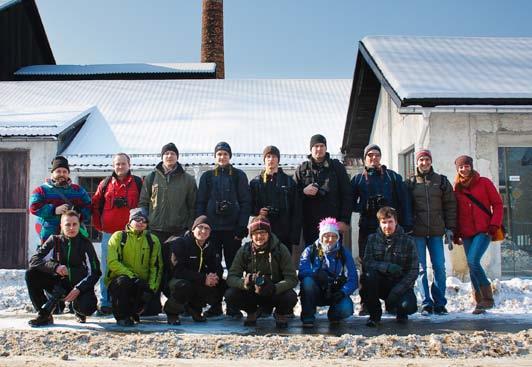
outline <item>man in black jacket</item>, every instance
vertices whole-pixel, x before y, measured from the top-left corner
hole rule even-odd
[[[202,314],[202,309],[206,304],[215,305],[221,303],[225,289],[225,283],[222,277],[223,272],[218,251],[209,241],[211,230],[210,222],[207,216],[200,216],[194,221],[191,231],[187,232],[184,236],[171,238],[167,243],[171,248],[171,260],[173,267],[173,273],[168,285],[169,291],[169,297],[164,307],[164,311],[167,315],[168,325],[180,325],[180,320],[178,315],[185,310],[191,315],[194,321],[199,322],[206,321],[206,317]]]
[[[25,276],[30,298],[39,316],[29,321],[30,326],[35,327],[53,324],[52,313],[60,300],[73,303],[73,308],[78,322],[82,323],[86,322],[86,316],[91,315],[97,309],[97,299],[93,288],[101,275],[100,264],[91,242],[79,233],[80,225],[79,213],[72,211],[67,211],[61,215],[61,235],[51,235],[38,249],[36,254],[30,259],[29,266]],[[50,295],[48,300],[45,294],[45,289]]]
[[[349,179],[345,168],[341,162],[336,159],[331,159],[327,150],[327,142],[324,136],[318,134],[311,137],[310,146],[311,153],[306,161],[299,165],[295,173],[295,178],[298,188],[298,194],[302,197],[303,233],[304,240],[306,245],[312,243],[319,235],[318,224],[325,217],[337,218],[340,232],[344,235],[348,233],[352,207],[351,193]]]
[[[282,168],[279,167],[280,156],[280,152],[278,148],[274,146],[266,146],[263,152],[264,170],[250,182],[250,187],[252,202],[252,215],[255,216],[261,215],[268,218],[270,222],[272,231],[283,244],[291,251],[293,246],[299,245],[301,226],[301,208],[298,198],[296,184],[292,177],[283,172]]]

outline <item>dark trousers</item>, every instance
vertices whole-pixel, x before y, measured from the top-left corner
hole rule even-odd
[[[251,313],[256,312],[259,306],[272,309],[275,306],[275,312],[280,315],[287,315],[292,313],[298,299],[296,293],[291,289],[279,294],[276,294],[270,297],[266,297],[260,296],[253,292],[234,288],[230,288],[225,292],[225,296],[227,304],[236,309],[243,310],[247,313]]]
[[[208,287],[204,285],[197,285],[187,280],[174,278],[169,281],[169,292],[170,296],[165,304],[164,309],[165,313],[170,314],[179,314],[183,309],[183,305],[187,305],[194,309],[199,311],[208,304],[213,305],[220,304],[222,300],[226,287],[225,281],[223,279],[214,287]]]
[[[366,296],[366,303],[370,316],[374,320],[380,320],[382,313],[380,299],[386,300],[388,297],[392,289],[401,279],[393,279],[384,275],[380,272],[375,270],[369,270],[366,274],[365,280]],[[396,304],[385,303],[386,309],[391,311],[395,310],[396,314],[400,316],[412,314],[417,311],[417,300],[412,287],[399,297],[399,298]]]
[[[366,272],[364,270],[364,262],[363,262],[365,251],[366,246],[369,235],[375,233],[377,229],[371,229],[363,227],[359,227],[359,235],[358,240],[359,252],[359,256],[362,261],[362,270],[360,274],[360,285],[359,289],[360,301],[361,305],[366,305],[366,291],[364,287],[365,277]]]
[[[120,320],[127,319],[139,314],[145,306],[142,300],[142,295],[145,289],[142,285],[136,284],[133,279],[132,279],[127,276],[118,276],[109,282],[108,290],[111,298],[113,314],[116,320]]]
[[[212,231],[210,238],[210,243],[217,247],[221,259],[222,251],[225,260],[226,268],[229,270],[233,262],[235,256],[238,250],[241,246],[241,240],[236,240],[235,238],[234,231],[230,230],[225,231]]]
[[[46,296],[44,291],[52,293],[54,287],[58,285],[62,287],[65,291],[63,297],[67,295],[73,288],[68,279],[53,275],[34,269],[26,270],[25,278],[28,289],[30,300],[38,312],[48,299]],[[93,288],[81,293],[73,302],[73,308],[76,313],[86,316],[92,315],[97,310],[97,299]]]
[[[314,218],[305,218],[304,221],[302,231],[303,229],[303,237],[305,246],[306,246],[314,242],[319,236],[319,230],[318,226],[319,224],[319,220],[314,220]]]

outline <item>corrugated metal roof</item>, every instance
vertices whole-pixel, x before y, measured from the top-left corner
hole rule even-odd
[[[133,154],[148,154],[159,155],[161,146],[171,141],[175,142],[181,153],[206,155],[213,162],[212,152],[217,142],[224,140],[231,145],[235,159],[238,154],[248,157],[240,164],[262,164],[262,147],[272,144],[278,146],[282,154],[302,156],[309,153],[309,138],[319,132],[328,138],[328,150],[333,154],[339,154],[346,117],[352,80],[321,80],[102,80],[80,81],[25,81],[0,83],[0,112],[7,110],[11,111],[32,106],[37,109],[60,105],[70,105],[95,106],[83,127],[64,153],[68,155],[92,155],[111,154],[121,151]]]
[[[24,67],[13,73],[18,76],[31,75],[88,75],[111,74],[165,73],[215,73],[216,63],[130,63],[128,64],[104,64],[82,65],[34,65]]]
[[[532,38],[486,38],[391,36],[368,36],[361,41],[388,82],[401,99],[432,98],[532,98]]]

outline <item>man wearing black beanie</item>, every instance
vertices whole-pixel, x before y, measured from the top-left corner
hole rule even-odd
[[[306,246],[317,239],[319,234],[318,225],[321,220],[326,217],[337,218],[340,232],[344,235],[348,235],[351,212],[351,196],[348,176],[345,168],[339,160],[331,158],[327,150],[327,141],[323,135],[317,134],[310,138],[310,147],[311,153],[306,161],[300,164],[295,171],[295,179],[298,189],[298,193],[301,198],[303,235]]]

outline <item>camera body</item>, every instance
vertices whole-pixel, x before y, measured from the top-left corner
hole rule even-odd
[[[279,216],[280,212],[281,211],[277,208],[272,206],[266,206],[266,208],[268,211],[268,217],[271,218],[277,218]]]
[[[376,215],[377,212],[383,207],[387,206],[389,204],[384,196],[379,194],[380,195],[375,195],[368,198],[366,205],[366,211],[372,215]]]
[[[126,197],[115,197],[113,201],[113,205],[118,208],[127,207],[128,207],[128,202]]]
[[[328,194],[328,190],[324,187],[323,187],[316,183],[312,183],[312,186],[316,187],[318,190],[318,195],[322,196],[326,196]]]
[[[233,203],[230,201],[226,200],[222,200],[220,201],[216,201],[216,205],[215,212],[218,215],[223,216],[227,216],[231,215],[233,208]]]
[[[256,285],[260,287],[264,285],[266,281],[265,277],[262,275],[257,275],[254,280],[255,284]]]
[[[333,280],[333,281],[328,284],[326,291],[325,297],[326,299],[330,299],[334,293],[335,293],[340,290],[344,286],[347,281],[347,277],[343,274],[340,274],[340,275]]]

